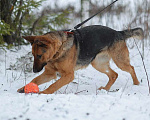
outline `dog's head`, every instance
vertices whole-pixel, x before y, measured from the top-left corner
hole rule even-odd
[[[42,70],[45,65],[47,65],[47,63],[51,60],[55,59],[63,53],[63,51],[65,51],[70,48],[72,47],[73,43],[73,39],[68,39],[67,35],[64,33],[63,32],[57,33],[53,32],[55,33],[48,33],[44,35],[40,36],[23,36],[23,38],[30,42],[32,46],[32,53],[34,57],[33,71],[34,73],[39,72]]]

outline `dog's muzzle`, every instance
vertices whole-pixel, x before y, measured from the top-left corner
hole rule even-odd
[[[36,73],[41,71],[46,64],[47,66],[47,63],[43,63],[41,67],[39,67],[39,66],[34,64],[33,68],[33,72]]]

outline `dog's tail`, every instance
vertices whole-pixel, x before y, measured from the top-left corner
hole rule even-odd
[[[145,39],[144,38],[144,33],[142,28],[137,28],[133,29],[121,31],[118,31],[123,35],[123,39],[127,39],[131,37],[135,38],[139,40]]]

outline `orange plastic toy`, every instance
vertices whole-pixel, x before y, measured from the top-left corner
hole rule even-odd
[[[39,92],[39,88],[37,84],[33,83],[29,83],[25,86],[24,91],[26,93],[38,93]]]

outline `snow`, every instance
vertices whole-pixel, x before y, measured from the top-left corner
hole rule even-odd
[[[15,48],[6,51],[0,49],[0,109],[0,120],[64,120],[150,120],[150,99],[146,73],[145,73],[141,57],[136,47],[130,49],[130,47],[133,43],[133,39],[129,39],[127,43],[128,43],[130,55],[131,64],[134,66],[136,74],[141,85],[137,86],[133,85],[132,79],[129,73],[127,73],[121,70],[111,61],[111,68],[117,72],[119,76],[114,84],[111,88],[109,92],[102,90],[96,90],[101,86],[105,86],[108,81],[108,77],[102,73],[98,72],[90,65],[85,69],[75,72],[75,77],[74,81],[67,85],[63,87],[59,90],[53,94],[46,95],[30,94],[23,94],[17,93],[17,89],[23,86],[28,83],[42,72],[34,74],[33,72],[25,72],[26,62],[28,61],[23,61],[22,66],[16,70],[9,70],[10,65],[18,65],[18,59],[23,56],[31,52],[31,46],[21,46],[20,51]],[[121,30],[126,25],[131,18],[121,16],[121,19],[115,18],[117,22],[112,25],[110,23],[108,27],[119,28],[116,30]],[[149,78],[150,78],[150,48],[145,47],[144,52],[144,61]],[[69,2],[78,7],[79,1],[73,0],[74,1],[68,0],[67,2],[63,0],[59,0],[61,6]],[[53,80],[49,82],[39,86],[41,91],[48,87],[48,86],[57,80]],[[97,24],[97,18],[93,18],[91,22]],[[103,17],[102,20],[103,25],[105,25],[105,17]],[[139,41],[138,43],[141,53],[142,49]],[[133,7],[133,1],[131,1],[130,7]],[[123,4],[127,4],[129,2],[124,1]],[[46,6],[49,3],[45,3]],[[54,6],[53,4],[50,5]]]
[[[109,92],[102,90],[101,91],[97,90],[100,86],[105,86],[108,80],[107,76],[97,71],[90,65],[86,69],[75,71],[75,78],[73,82],[65,86],[53,94],[48,95],[28,94],[24,94],[16,93],[17,89],[30,82],[34,77],[39,75],[40,73],[35,74],[33,73],[29,73],[25,74],[22,70],[7,70],[4,68],[9,68],[9,65],[16,63],[16,58],[20,58],[32,50],[30,45],[28,46],[21,46],[21,50],[15,50],[15,48],[6,52],[2,50],[0,51],[1,55],[0,61],[0,109],[0,120],[10,120],[14,119],[21,120],[47,120],[51,119],[56,120],[100,120],[98,119],[109,120],[111,119],[116,120],[150,120],[150,106],[149,91],[147,83],[146,77],[140,56],[136,47],[129,49],[130,53],[131,63],[135,68],[136,73],[141,85],[137,86],[133,85],[131,75],[117,68],[115,64],[111,60],[111,68],[115,70],[119,75],[118,79],[111,88]],[[148,75],[150,76],[150,62],[149,64],[150,57],[148,57],[150,54],[150,48],[145,48],[145,56],[144,61]],[[56,80],[50,82],[43,85],[39,86],[40,90],[46,88]]]
[[[137,98],[137,95],[125,96],[123,98],[117,97],[115,96],[119,96],[119,93],[114,93],[116,94],[110,95],[105,93],[98,95],[75,95],[73,94],[65,95],[22,95],[6,93],[2,96],[4,96],[3,100],[7,100],[3,105],[2,103],[0,112],[1,112],[1,120],[12,119],[17,118],[15,119],[24,120],[28,119],[33,120],[40,120],[42,119],[47,120],[51,119],[56,120],[97,120],[101,119],[108,120],[111,118],[115,120],[149,120],[150,114],[150,102],[145,99],[149,99],[149,97],[142,96],[142,95]],[[0,102],[4,103],[2,100]],[[9,98],[11,97],[12,99]]]

